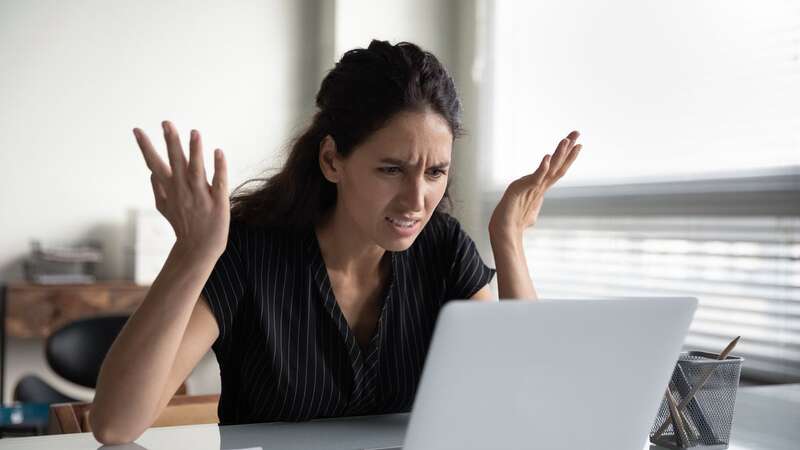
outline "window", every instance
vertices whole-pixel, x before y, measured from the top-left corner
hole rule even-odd
[[[698,1],[620,0],[612,2],[563,1],[492,1],[494,17],[493,154],[490,176],[496,187],[535,169],[544,154],[553,151],[558,140],[574,128],[582,132],[588,147],[566,181],[566,184],[670,176],[700,176],[712,173],[800,164],[800,5],[791,1],[706,0]]]
[[[800,140],[800,7],[789,1],[750,2],[717,0],[666,2],[637,0],[596,3],[569,0],[558,2],[490,1],[491,81],[491,156],[483,165],[494,189],[486,197],[485,208],[493,208],[508,182],[535,169],[542,156],[553,151],[558,140],[574,128],[582,131],[586,149],[568,176],[548,196],[539,222],[525,237],[526,251],[534,282],[542,298],[637,296],[695,296],[701,301],[685,347],[718,352],[736,335],[743,335],[736,352],[746,358],[742,375],[769,381],[800,381]]]

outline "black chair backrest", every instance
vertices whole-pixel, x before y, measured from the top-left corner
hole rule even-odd
[[[106,316],[83,319],[71,322],[50,335],[46,342],[46,358],[53,371],[64,378],[74,383],[90,388],[95,388],[101,365],[113,342],[129,318],[125,316]]]

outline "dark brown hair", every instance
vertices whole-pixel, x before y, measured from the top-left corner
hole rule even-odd
[[[282,169],[271,177],[249,180],[235,189],[231,197],[231,219],[250,224],[276,226],[284,228],[308,228],[319,223],[336,204],[336,186],[323,177],[319,164],[320,143],[327,134],[335,140],[337,152],[345,158],[372,133],[381,128],[397,113],[405,111],[422,111],[428,108],[442,116],[448,123],[454,139],[462,135],[461,120],[461,105],[452,79],[436,57],[411,43],[403,42],[393,45],[385,41],[373,40],[367,49],[356,49],[346,52],[325,77],[316,96],[317,111],[307,129],[291,142],[287,160]],[[436,210],[448,211],[452,206],[448,187]],[[254,182],[262,183],[255,189],[243,190],[244,186]]]

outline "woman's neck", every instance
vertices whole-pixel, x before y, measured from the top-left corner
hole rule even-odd
[[[381,271],[380,264],[387,250],[364,238],[353,221],[337,207],[332,213],[315,228],[316,235],[325,264],[328,270],[350,279],[366,279],[370,277],[380,275]]]

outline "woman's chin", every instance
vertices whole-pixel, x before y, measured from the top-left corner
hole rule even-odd
[[[411,239],[406,242],[400,242],[396,241],[392,242],[387,242],[386,244],[381,246],[387,251],[396,252],[401,252],[407,250],[413,243],[413,239]]]

